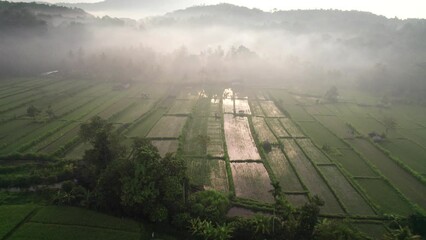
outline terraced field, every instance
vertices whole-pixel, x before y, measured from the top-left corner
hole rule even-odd
[[[317,169],[333,191],[349,215],[374,215],[374,212],[406,215],[414,211],[414,205],[425,211],[426,198],[424,192],[425,184],[423,171],[424,155],[423,139],[421,134],[424,129],[419,122],[423,117],[424,110],[417,108],[418,113],[414,113],[413,108],[397,106],[392,109],[383,109],[351,103],[319,104],[284,90],[271,90],[270,94],[279,106],[290,114],[290,119],[284,120],[291,123],[280,122],[291,136],[296,137],[297,145],[301,147],[308,158],[317,165]],[[370,132],[383,133],[385,129],[382,120],[393,115],[397,124],[396,129],[389,131],[389,139],[377,144],[367,139]],[[298,170],[295,164],[297,174],[310,192],[309,185],[303,179],[302,169]],[[283,139],[285,152],[293,148],[287,140]],[[304,139],[297,138],[298,125],[303,131]],[[288,154],[291,164],[292,153]],[[414,115],[400,114],[409,112]],[[299,158],[301,154],[293,154]],[[280,125],[274,124],[276,129]],[[349,123],[354,129],[350,129]],[[379,225],[378,229],[382,229]]]
[[[261,101],[259,102],[263,110],[267,117],[285,117],[285,115],[278,109],[274,103],[275,102],[269,101]]]
[[[176,153],[178,149],[179,142],[176,140],[153,140],[152,143],[155,147],[156,146],[161,156],[163,157],[168,153]]]
[[[192,112],[192,108],[194,105],[195,101],[193,100],[176,100],[169,110],[168,114],[175,115],[173,114],[179,115],[179,114],[183,115],[187,115],[191,113]]]
[[[0,230],[0,237],[10,239],[53,239],[51,240],[61,239],[148,239],[151,235],[150,227],[144,227],[138,222],[126,219],[122,219],[78,208],[66,207],[43,207],[23,205],[24,206],[0,206],[0,223],[2,223]],[[176,239],[168,235],[157,232],[156,236],[165,239]],[[7,216],[7,221],[1,218]],[[13,217],[12,221],[9,220],[12,215]]]
[[[330,166],[319,166],[319,168],[324,177],[334,191],[336,195],[340,200],[346,209],[349,214],[353,215],[370,216],[374,216],[375,213],[368,203],[343,175],[336,166],[328,165]]]
[[[152,139],[159,138],[167,138],[176,139],[180,136],[181,132],[182,129],[187,119],[186,117],[165,116],[161,118],[151,130],[148,134],[147,137]]]
[[[234,114],[234,101],[231,99],[223,99],[223,104],[222,102],[223,108],[223,113]]]
[[[235,109],[236,113],[241,114],[251,115],[252,114],[250,108],[248,101],[248,100],[235,99]]]
[[[214,160],[199,158],[187,159],[187,170],[191,183],[195,185],[204,187],[204,189],[213,189],[225,193],[229,191],[227,171],[226,168],[226,164],[224,160]]]
[[[400,191],[410,200],[421,207],[426,209],[426,185],[424,184],[415,177],[405,170],[379,150],[365,140],[361,139],[357,139],[350,142],[354,147],[356,149],[364,156],[382,173],[385,178],[389,179],[390,183],[394,186]]]
[[[231,166],[235,189],[236,196],[238,197],[256,200],[262,202],[271,203],[273,202],[273,198],[270,192],[272,188],[268,174],[262,163],[243,163],[231,163]]]
[[[220,104],[212,99],[209,110],[209,116],[207,122],[207,135],[209,139],[206,150],[207,154],[213,157],[222,158],[224,157],[225,150],[224,149],[224,144],[223,123],[220,108]]]
[[[289,133],[286,131],[280,122],[281,121],[277,118],[271,118],[266,120],[273,133],[279,138],[285,138],[290,137]]]
[[[245,117],[238,117],[233,115],[225,114],[224,117],[224,130],[227,148],[229,157],[231,161],[257,160],[261,159],[254,141],[250,128],[248,119]]]
[[[406,139],[391,139],[393,140],[382,143],[381,146],[405,164],[414,171],[420,174],[426,174],[426,149]]]
[[[251,107],[250,107],[252,112],[254,116],[264,116],[263,110],[262,109],[258,101],[251,101],[250,103]]]
[[[267,160],[272,169],[273,173],[278,181],[279,181],[284,192],[290,193],[301,192],[306,192],[295,172],[293,168],[287,158],[281,150],[280,148],[275,147],[267,154]]]
[[[300,178],[310,192],[314,195],[318,195],[325,202],[323,208],[322,206],[322,211],[327,214],[345,214],[340,204],[328,185],[321,176],[315,168],[313,164],[308,160],[301,150],[297,145],[294,140],[286,139],[282,140],[284,147],[285,151],[291,163],[294,167]]]
[[[322,216],[345,217],[358,221],[360,216],[364,220],[355,224],[361,229],[375,228],[374,233],[385,231],[381,222],[375,222],[389,214],[405,216],[416,211],[426,211],[426,133],[424,109],[397,105],[389,109],[360,105],[356,101],[333,103],[322,103],[316,98],[293,93],[287,90],[245,89],[241,92],[214,88],[168,88],[161,84],[148,86],[142,83],[135,83],[129,90],[113,91],[113,84],[105,82],[92,84],[82,81],[73,82],[51,79],[28,79],[0,86],[0,155],[10,155],[16,153],[36,153],[78,160],[90,146],[78,139],[79,125],[97,115],[111,121],[124,136],[126,145],[130,143],[132,138],[141,137],[150,138],[162,156],[170,152],[185,158],[190,182],[193,186],[220,191],[235,197],[235,202],[254,203],[267,207],[273,202],[271,180],[279,181],[286,200],[295,207],[301,206],[316,194],[326,203],[321,209]],[[12,239],[31,239],[30,231],[36,231],[34,236],[49,238],[49,233],[67,234],[75,238],[86,236],[109,239],[140,239],[140,229],[129,223],[127,227],[118,223],[97,223],[91,219],[86,222],[77,222],[67,217],[72,214],[64,210],[61,218],[42,217],[53,214],[49,208],[44,208],[33,215],[34,206],[5,210],[0,211],[15,211],[16,218],[0,227],[0,238],[6,234]],[[395,116],[397,127],[389,131],[388,138],[378,144],[368,137],[369,132],[386,132],[382,119],[387,116]],[[26,112],[30,103],[41,109],[42,113],[35,117],[29,117]],[[57,117],[51,118],[45,113],[49,106]],[[266,141],[271,143],[270,149],[261,145]],[[251,211],[250,206],[244,206],[244,211]],[[104,228],[111,229],[104,233],[98,230]],[[0,215],[0,223],[6,222]],[[62,210],[55,209],[58,215]]]
[[[290,119],[286,118],[281,118],[280,121],[287,133],[288,132],[291,136],[292,137],[297,137],[295,138],[301,137],[305,137],[305,136],[299,129]]]
[[[277,138],[274,135],[271,131],[266,123],[264,118],[258,117],[253,117],[252,120],[253,126],[260,142],[268,142],[272,144],[277,144],[278,142]]]

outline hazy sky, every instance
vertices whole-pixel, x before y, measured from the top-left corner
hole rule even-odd
[[[224,2],[246,6],[251,8],[255,7],[267,11],[269,11],[275,8],[284,10],[297,9],[328,9],[355,10],[366,11],[392,18],[396,16],[399,18],[426,18],[426,0],[320,0],[243,0],[199,0],[199,4],[214,4]],[[44,1],[53,3],[58,2],[97,2],[100,0],[44,0]],[[20,0],[11,0],[15,2]]]

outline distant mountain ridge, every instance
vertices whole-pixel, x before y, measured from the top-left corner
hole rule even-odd
[[[170,24],[198,26],[215,25],[233,26],[259,29],[272,28],[292,31],[293,32],[328,32],[363,33],[375,32],[379,34],[390,31],[392,32],[399,30],[409,23],[421,28],[426,25],[426,20],[422,19],[411,19],[407,20],[391,19],[368,12],[354,11],[328,10],[291,10],[271,12],[267,12],[257,9],[251,9],[230,4],[219,4],[217,5],[195,6],[184,9],[174,11],[161,16],[151,18],[149,21],[155,25],[170,25]]]
[[[370,36],[378,41],[385,40],[390,36],[404,37],[404,34],[410,34],[410,41],[414,42],[424,39],[422,34],[426,32],[426,19],[411,19],[407,20],[391,19],[366,12],[331,10],[296,10],[269,12],[228,4],[194,6],[169,12],[155,17],[143,18],[143,24],[150,27],[166,26],[201,27],[216,25],[250,29],[273,29],[284,30],[296,33],[347,33],[362,36]],[[9,20],[20,16],[16,15],[7,16],[11,12],[4,9],[13,9],[17,12],[28,11],[39,20],[56,25],[64,23],[92,23],[99,24],[101,20],[81,9],[44,4],[30,3],[12,3],[0,1],[0,12],[5,20],[0,24],[7,25]],[[159,0],[155,1],[133,0],[105,0],[107,1],[85,5],[92,6],[106,6],[125,5],[122,1],[140,6],[153,7],[163,5],[173,0]],[[103,18],[102,24],[120,25],[130,21],[122,19],[110,18]],[[22,18],[10,23],[14,24],[26,19]],[[136,25],[136,20],[130,23]],[[188,4],[193,0],[187,0]],[[68,4],[74,6],[79,4]]]
[[[308,31],[343,31],[347,32],[354,31],[376,31],[378,27],[389,28],[398,28],[407,23],[426,22],[424,19],[411,19],[405,20],[391,19],[368,12],[354,11],[328,10],[290,10],[271,12],[228,4],[206,5],[197,5],[199,2],[192,0],[179,1],[167,0],[158,0],[154,1],[146,0],[104,0],[106,1],[96,3],[58,4],[64,6],[81,8],[87,11],[129,10],[133,11],[150,12],[162,12],[162,14],[154,14],[156,17],[149,17],[149,22],[157,24],[188,24],[201,26],[207,24],[222,24],[243,27],[254,27],[258,28],[269,27],[282,28],[297,31],[307,32]]]
[[[183,0],[179,1],[169,0],[154,0],[156,1],[148,0],[106,0],[101,2],[91,3],[63,3],[57,4],[62,6],[73,7],[81,8],[87,11],[122,11],[129,10],[127,11],[140,10],[149,13],[161,14],[167,12],[173,11],[177,9],[180,9],[197,4],[197,1],[193,0]]]

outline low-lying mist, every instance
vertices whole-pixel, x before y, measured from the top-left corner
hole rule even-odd
[[[200,6],[174,12],[161,16],[145,18],[140,20],[95,17],[80,10],[43,5],[29,4],[24,7],[11,4],[0,9],[0,77],[31,76],[55,70],[62,76],[117,81],[139,80],[195,83],[204,82],[242,81],[253,84],[283,84],[297,82],[316,84],[348,84],[371,90],[383,89],[392,86],[395,91],[415,91],[422,95],[426,88],[426,21],[389,19],[368,13],[333,11],[289,11],[272,13],[230,5]]]

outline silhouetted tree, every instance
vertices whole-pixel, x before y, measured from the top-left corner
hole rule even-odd
[[[269,153],[272,149],[272,147],[271,143],[267,140],[266,140],[262,142],[262,146],[265,151],[265,152]]]
[[[40,114],[41,112],[41,110],[32,105],[30,105],[27,109],[27,115],[30,117],[34,118]]]
[[[215,222],[222,222],[225,218],[227,212],[228,212],[230,205],[229,199],[220,192],[210,191],[201,191],[193,194],[190,198],[190,212],[193,217],[204,219]]]
[[[326,93],[324,97],[327,100],[331,102],[333,102],[333,103],[338,101],[338,97],[339,95],[338,90],[336,86],[334,86],[330,88]]]
[[[56,118],[55,117],[55,115],[51,106],[52,105],[49,105],[46,111],[46,113],[50,119]]]
[[[115,159],[122,157],[126,149],[120,143],[119,137],[113,130],[113,125],[98,116],[94,116],[88,123],[81,124],[79,135],[82,140],[91,144],[92,148],[86,151],[82,161],[78,162],[77,173],[79,183],[88,188],[93,189],[95,186],[100,173]]]
[[[205,240],[226,240],[231,239],[233,230],[234,230],[232,226],[227,224],[219,225],[206,220],[201,220],[197,218],[190,221],[191,225],[190,228],[192,235],[193,235],[198,238],[196,239]]]
[[[397,125],[397,124],[394,118],[390,117],[385,117],[383,120],[383,124],[385,128],[385,132],[387,136],[389,134],[387,133],[391,130],[395,130],[395,129]]]

